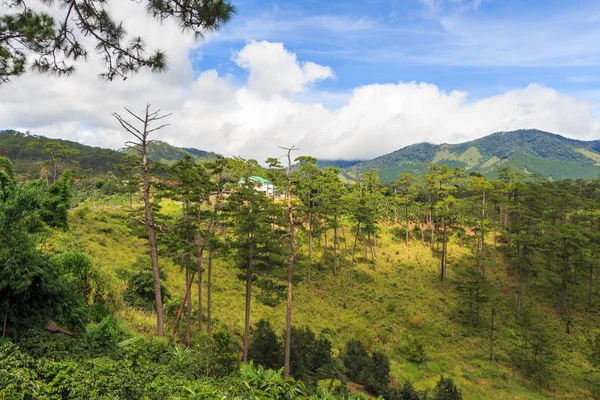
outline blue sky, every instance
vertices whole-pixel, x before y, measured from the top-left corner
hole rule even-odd
[[[539,129],[582,140],[600,139],[600,1],[596,0],[372,0],[350,1],[284,0],[278,1],[232,0],[239,12],[226,27],[198,42],[171,21],[160,24],[143,11],[144,2],[113,0],[109,7],[122,18],[131,35],[142,35],[150,47],[166,50],[170,68],[163,75],[143,71],[125,81],[107,83],[95,78],[104,66],[94,57],[78,66],[77,74],[61,80],[29,73],[0,88],[0,125],[105,147],[120,148],[127,139],[111,113],[148,102],[173,114],[169,127],[157,133],[157,138],[179,146],[192,147],[260,160],[279,154],[279,145],[298,145],[305,154],[320,158],[365,159],[376,157],[417,142],[458,143],[498,132],[519,129]]]
[[[194,67],[202,70],[215,67],[221,74],[230,73],[242,82],[247,72],[231,61],[231,54],[251,40],[281,42],[301,60],[310,60],[332,68],[337,78],[319,83],[321,91],[346,91],[358,86],[376,83],[422,81],[432,83],[444,90],[467,90],[472,98],[485,97],[536,82],[568,94],[594,98],[600,85],[600,53],[597,46],[600,41],[600,1],[552,0],[541,1],[509,0],[406,0],[400,1],[376,0],[328,2],[312,0],[282,1],[239,0],[234,2],[239,12],[228,27],[195,50],[202,53],[202,61]]]

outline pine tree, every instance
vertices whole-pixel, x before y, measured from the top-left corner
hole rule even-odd
[[[85,37],[90,38],[92,45],[99,54],[107,69],[101,76],[106,79],[123,78],[144,68],[157,72],[163,72],[167,67],[167,55],[158,49],[148,56],[144,40],[140,37],[128,37],[125,26],[110,13],[110,5],[104,0],[56,0],[44,1],[39,5],[32,5],[24,0],[14,0],[10,4],[14,13],[0,16],[0,84],[7,82],[12,77],[25,73],[29,59],[33,60],[31,67],[34,71],[59,75],[70,75],[75,71],[74,62],[87,59],[89,50],[81,39]],[[225,0],[147,0],[145,6],[147,13],[159,21],[172,20],[176,21],[184,32],[192,32],[196,38],[201,38],[205,33],[218,30],[235,14],[235,7]],[[46,7],[53,7],[54,11],[62,14],[57,22]]]

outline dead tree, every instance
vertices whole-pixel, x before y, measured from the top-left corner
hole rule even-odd
[[[139,166],[143,184],[143,189],[142,198],[144,202],[144,220],[142,221],[146,227],[150,252],[153,278],[157,321],[157,333],[158,337],[164,336],[164,329],[162,300],[158,258],[156,244],[156,236],[150,199],[150,179],[149,175],[150,167],[150,163],[147,156],[148,151],[148,147],[153,141],[148,138],[150,134],[167,126],[169,124],[162,124],[156,127],[151,126],[172,114],[161,114],[161,110],[150,111],[151,104],[147,103],[144,115],[140,117],[125,107],[126,112],[136,120],[136,124],[142,124],[139,129],[116,112],[113,115],[124,129],[136,139],[125,142],[127,147],[134,149],[140,156]]]
[[[291,340],[292,293],[292,284],[293,268],[296,257],[296,249],[294,239],[294,223],[292,201],[292,195],[291,191],[292,187],[292,182],[291,169],[292,165],[291,160],[291,152],[293,151],[300,150],[293,146],[289,148],[281,147],[280,148],[287,151],[287,158],[288,162],[287,171],[287,209],[289,229],[289,238],[290,254],[287,275],[287,296],[286,319],[285,347],[284,364],[284,377],[287,378],[290,376],[290,362]]]

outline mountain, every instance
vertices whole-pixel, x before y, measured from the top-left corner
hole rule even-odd
[[[349,168],[358,164],[364,160],[355,160],[327,159],[317,159],[317,167],[322,169],[331,166],[343,169]]]
[[[40,172],[44,167],[48,168],[49,155],[45,151],[49,145],[62,152],[70,167],[82,172],[87,171],[93,175],[104,174],[115,169],[113,167],[123,161],[123,153],[113,150],[89,146],[68,140],[56,139],[10,130],[0,130],[0,156],[8,157],[14,165],[18,175],[27,178],[36,178],[40,176]]]
[[[186,155],[190,156],[193,160],[197,161],[205,159],[215,159],[219,154],[193,148],[179,148],[163,141],[156,140],[151,143],[148,148],[148,156],[150,160],[170,164],[183,159]],[[136,154],[135,150],[128,148],[126,148],[122,151],[127,154]]]
[[[12,160],[18,174],[25,178],[35,178],[40,176],[41,169],[49,167],[49,157],[48,150],[50,146],[54,148],[58,156],[61,169],[69,167],[80,173],[95,175],[104,174],[110,171],[114,171],[114,166],[123,162],[124,156],[128,154],[136,154],[132,149],[124,149],[120,151],[84,145],[76,142],[60,139],[54,139],[13,130],[0,130],[0,156],[5,156]],[[149,146],[149,160],[154,161],[159,161],[169,164],[182,159],[186,154],[196,161],[215,158],[218,154],[193,148],[180,148],[161,141],[154,141]]]
[[[527,175],[538,175],[555,180],[566,179],[591,178],[600,176],[600,140],[592,141],[582,141],[568,138],[552,133],[532,129],[506,132],[498,132],[466,143],[436,145],[428,143],[421,143],[412,145],[374,159],[362,162],[344,170],[343,174],[350,178],[355,178],[358,174],[376,167],[383,182],[390,182],[396,179],[399,173],[413,173],[418,174],[427,172],[429,163],[462,168],[467,172],[477,172],[490,177],[495,177],[498,167],[507,167]]]

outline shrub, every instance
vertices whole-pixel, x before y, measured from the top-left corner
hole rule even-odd
[[[262,319],[254,325],[250,346],[249,344],[248,355],[249,359],[254,361],[256,364],[265,368],[269,368],[277,370],[283,366],[283,347],[281,341],[273,329],[271,325],[267,320]]]
[[[433,395],[432,400],[462,400],[462,394],[460,390],[455,386],[453,380],[450,378],[445,378],[441,376],[433,391]]]
[[[416,339],[410,339],[403,349],[403,352],[406,359],[411,362],[417,364],[421,364],[427,361],[427,356],[423,346],[421,342]]]
[[[322,378],[327,378],[323,375],[323,371],[331,364],[333,359],[331,349],[331,343],[326,338],[316,338],[315,334],[308,327],[298,328],[292,327],[291,332],[290,367],[290,374],[296,378],[308,382],[313,383]]]
[[[154,290],[154,282],[152,272],[145,268],[129,275],[127,288],[123,293],[123,299],[128,306],[136,307],[147,310],[151,310],[155,309]],[[164,305],[165,299],[171,298],[167,288],[161,284],[161,295]],[[162,282],[166,279],[166,275],[162,269],[160,272],[160,278]],[[139,261],[135,264],[139,267],[141,267],[142,262]]]
[[[212,338],[212,351],[210,357],[210,375],[218,377],[222,377],[230,375],[238,369],[239,361],[240,363],[239,355],[241,348],[240,344],[236,341],[229,331],[221,329],[213,333]]]
[[[389,383],[390,365],[388,358],[383,353],[376,351],[374,351],[371,356],[370,362],[368,363],[366,381],[364,382],[365,388],[369,391],[376,393],[383,393],[387,388]]]
[[[343,353],[341,357],[347,372],[347,375],[349,379],[355,382],[360,383],[365,381],[365,370],[370,360],[369,355],[366,349],[360,341],[353,339],[346,343],[345,351]]]

